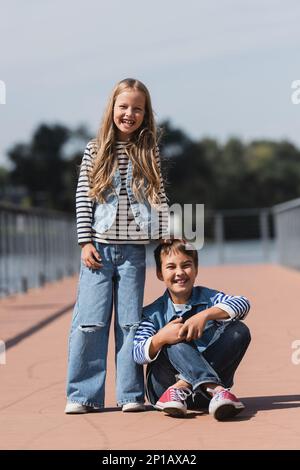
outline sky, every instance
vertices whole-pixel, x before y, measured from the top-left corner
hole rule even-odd
[[[194,139],[212,137],[224,142],[233,135],[246,141],[263,138],[276,140],[287,139],[300,147],[300,104],[292,104],[292,82],[300,79],[300,30],[299,26],[300,4],[299,0],[180,0],[132,0],[128,2],[117,0],[64,0],[40,1],[0,0],[0,166],[8,166],[6,151],[16,143],[29,142],[34,131],[41,122],[49,124],[59,123],[74,128],[84,124],[94,133],[98,130],[104,108],[113,87],[120,80],[127,77],[137,78],[145,83],[150,92],[157,122],[168,119]]]

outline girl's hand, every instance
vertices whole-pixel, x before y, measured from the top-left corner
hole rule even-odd
[[[100,255],[93,244],[91,243],[87,243],[82,246],[81,258],[85,266],[91,269],[98,269],[104,266],[103,265],[101,262],[102,260]]]

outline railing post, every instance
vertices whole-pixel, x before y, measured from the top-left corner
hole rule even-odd
[[[260,234],[260,236],[262,243],[263,260],[267,261],[269,260],[269,232],[268,219],[269,211],[265,209],[264,209],[260,211],[259,216]]]
[[[220,264],[224,264],[225,260],[224,251],[224,218],[222,214],[220,213],[216,213],[215,215],[214,232],[215,242],[217,249],[218,259]]]
[[[279,255],[279,263],[292,268],[300,269],[300,198],[298,198],[293,200],[274,206],[273,211],[275,219],[276,237],[276,242]]]

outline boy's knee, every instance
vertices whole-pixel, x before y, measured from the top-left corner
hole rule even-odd
[[[251,340],[251,334],[249,329],[246,324],[240,321],[234,321],[233,324],[232,338],[235,343],[239,343],[242,345],[248,346],[250,344]]]

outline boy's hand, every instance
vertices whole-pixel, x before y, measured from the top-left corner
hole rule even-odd
[[[182,318],[176,318],[168,323],[162,328],[152,337],[150,346],[149,351],[150,358],[154,358],[158,352],[164,345],[169,344],[175,344],[183,341],[185,339],[182,337],[179,338],[179,332],[182,326]]]
[[[82,246],[81,258],[84,264],[89,268],[94,269],[98,269],[104,266],[101,263],[101,258],[98,252],[95,247],[92,243],[87,243]]]
[[[229,318],[229,314],[225,311],[217,306],[214,306],[196,314],[188,319],[182,326],[179,333],[179,337],[185,338],[185,341],[191,341],[201,337],[205,328],[206,322],[209,320],[225,320]]]
[[[181,342],[185,339],[183,337],[179,337],[179,333],[182,327],[182,317],[181,319],[180,317],[173,320],[168,323],[157,333],[159,340],[162,344],[175,344],[179,342]]]
[[[197,314],[196,314],[187,320],[185,322],[181,327],[179,332],[179,336],[182,340],[184,339],[188,342],[196,339],[201,337],[207,321],[208,320],[207,316],[205,312],[201,312]]]

